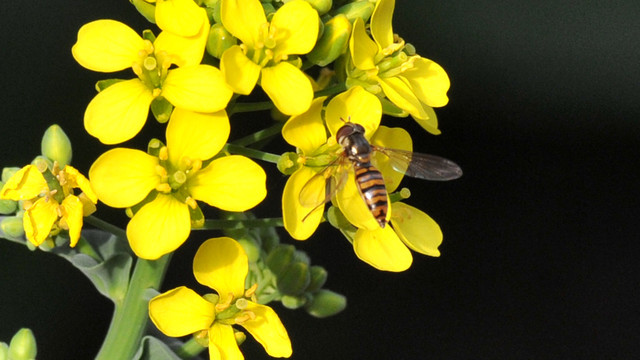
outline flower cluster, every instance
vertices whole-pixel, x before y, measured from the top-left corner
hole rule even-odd
[[[90,270],[97,282],[112,280],[118,285],[101,284],[107,294],[114,294],[116,305],[147,303],[138,282],[121,276],[128,276],[132,253],[138,258],[137,266],[157,269],[155,279],[146,286],[158,289],[170,254],[180,247],[195,229],[222,230],[229,236],[209,239],[200,246],[192,263],[196,281],[217,291],[203,296],[184,286],[156,295],[148,304],[148,315],[159,330],[170,337],[195,336],[196,342],[209,349],[211,359],[243,359],[238,346],[246,338],[236,325],[248,331],[272,357],[290,357],[292,349],[288,334],[278,316],[266,303],[276,300],[293,309],[302,307],[317,317],[333,315],[347,306],[343,296],[321,288],[328,277],[323,267],[311,266],[307,255],[279,242],[273,226],[283,226],[295,240],[308,240],[325,218],[351,242],[357,257],[381,271],[405,271],[413,261],[411,250],[436,257],[443,236],[437,223],[420,210],[402,202],[410,191],[398,188],[404,175],[433,180],[451,180],[462,175],[458,166],[448,160],[414,152],[411,135],[404,129],[382,125],[383,115],[412,116],[428,133],[440,133],[433,108],[446,105],[449,78],[440,65],[416,54],[414,47],[392,32],[393,0],[288,0],[130,0],[137,10],[160,30],[138,32],[122,22],[103,18],[81,26],[71,51],[75,60],[86,69],[106,73],[133,71],[128,80],[113,78],[99,81],[84,114],[85,130],[104,144],[117,146],[106,151],[92,163],[86,178],[70,165],[70,149],[58,146],[52,155],[16,171],[3,185],[0,199],[21,202],[24,235],[35,247],[65,231],[73,248],[81,238],[82,218],[93,211],[98,200],[110,207],[124,209],[130,218],[125,230],[110,232],[129,244],[125,252],[104,243],[97,245],[110,251],[88,253],[98,264]],[[267,197],[266,173],[259,163],[249,158],[275,163],[289,177],[282,194],[282,218],[260,219],[241,213],[252,209]],[[262,130],[228,142],[236,128],[232,116],[237,112],[272,110]],[[151,138],[145,151],[119,145],[139,135],[150,114],[164,126],[164,139]],[[281,156],[264,152],[261,147],[278,134],[296,150]],[[144,330],[139,330],[138,338],[129,340],[119,353],[104,349],[103,358],[131,358]],[[212,206],[221,219],[208,219],[203,204]],[[124,326],[126,319],[117,316],[112,326]],[[121,346],[108,337],[104,345]],[[111,228],[97,219],[91,224]],[[269,101],[252,102],[255,95]]]

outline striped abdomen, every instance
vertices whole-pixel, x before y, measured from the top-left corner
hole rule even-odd
[[[388,203],[386,187],[381,173],[369,162],[363,163],[354,162],[355,179],[358,188],[368,208],[383,229],[387,221]]]

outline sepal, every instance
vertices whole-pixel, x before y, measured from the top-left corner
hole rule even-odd
[[[129,0],[130,2],[143,17],[148,21],[155,24],[155,5],[153,5],[143,0]]]

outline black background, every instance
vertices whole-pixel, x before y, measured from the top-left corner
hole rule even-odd
[[[417,150],[449,157],[463,166],[465,177],[452,183],[405,182],[415,194],[408,202],[426,211],[441,225],[444,235],[440,259],[415,254],[413,268],[401,274],[379,272],[358,260],[338,232],[325,226],[311,240],[297,244],[330,271],[327,287],[348,295],[348,310],[336,317],[317,321],[302,312],[276,308],[292,338],[295,359],[357,358],[432,359],[498,358],[539,359],[574,358],[633,358],[639,353],[638,260],[639,255],[637,218],[640,212],[638,165],[640,125],[640,3],[636,1],[451,1],[398,1],[393,30],[416,46],[418,53],[441,64],[451,77],[450,104],[437,110],[443,135],[429,136],[409,119],[385,119],[386,125],[407,127],[412,133]],[[93,83],[110,76],[91,72],[76,65],[69,52],[81,24],[100,18],[119,19],[139,31],[149,27],[126,1],[53,0],[28,2],[6,1],[0,8],[0,57],[2,113],[0,143],[3,166],[23,166],[38,152],[41,134],[50,123],[60,123],[74,144],[74,164],[85,174],[93,160],[108,148],[86,134],[82,126],[83,110],[94,94]],[[111,307],[74,268],[60,258],[3,241],[0,245],[0,340],[6,341],[22,326],[34,329],[41,359],[91,358],[96,353],[109,323]],[[194,281],[188,269],[201,234],[178,251],[170,268],[165,289]],[[256,211],[263,216],[273,216],[285,178],[274,172],[269,179],[269,197]],[[247,358],[267,357],[252,339],[242,347]],[[255,119],[237,119],[232,125],[236,137]],[[141,138],[162,128],[149,121]],[[123,222],[123,214],[106,210],[105,216]]]

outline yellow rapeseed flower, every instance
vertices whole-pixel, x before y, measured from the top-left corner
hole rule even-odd
[[[412,139],[404,129],[379,126],[382,113],[380,99],[357,86],[333,98],[326,107],[323,120],[321,111],[324,98],[316,99],[307,112],[293,117],[286,123],[282,131],[284,139],[290,144],[296,146],[303,166],[293,173],[285,185],[282,201],[284,227],[294,239],[303,240],[311,236],[321,221],[324,207],[310,208],[301,203],[301,190],[306,187],[306,192],[313,194],[324,194],[325,178],[316,174],[334,161],[344,149],[336,142],[335,135],[346,119],[365,128],[365,136],[372,145],[408,151],[412,151]],[[414,208],[402,203],[391,203],[387,216],[391,225],[382,229],[367,207],[356,185],[352,167],[348,166],[343,185],[332,200],[349,222],[358,229],[353,240],[354,251],[359,258],[379,269],[390,271],[403,271],[410,267],[413,258],[407,247],[429,255],[438,256],[437,249],[442,236],[438,227],[427,215]],[[375,153],[376,165],[383,175],[388,193],[396,190],[404,174],[394,170],[388,158],[384,155]],[[415,229],[424,225],[424,232]],[[327,138],[327,128],[331,136]],[[338,168],[337,178],[341,177]]]
[[[203,56],[209,29],[209,22],[205,11],[190,0],[158,2],[158,20],[160,25],[168,28],[152,42],[143,38],[125,24],[112,20],[97,20],[83,26],[78,33],[78,39],[72,50],[73,57],[86,69],[103,72],[115,72],[131,67],[138,78],[116,82],[97,94],[87,107],[84,120],[86,130],[105,144],[115,144],[128,140],[138,133],[146,121],[151,102],[158,96],[162,96],[176,107],[202,112],[215,112],[225,108],[233,93],[226,84],[220,70],[212,66],[199,64]],[[169,69],[174,63],[178,68]],[[176,12],[169,14],[172,9]]]
[[[211,114],[197,113],[177,108],[173,111],[166,130],[167,146],[157,141],[157,157],[135,149],[117,148],[107,151],[94,162],[89,173],[91,183],[101,201],[112,207],[121,208],[134,207],[135,213],[127,227],[127,236],[132,249],[140,258],[155,259],[176,249],[186,240],[190,232],[192,215],[199,213],[196,199],[226,211],[245,211],[257,205],[266,195],[266,175],[260,166],[246,157],[234,155],[218,157],[203,168],[203,163],[218,153],[226,142],[230,129],[229,120],[224,110]]]
[[[349,87],[359,85],[378,96],[385,97],[398,107],[407,112],[424,128],[431,133],[439,134],[437,119],[432,107],[440,107],[446,105],[448,101],[447,92],[450,85],[449,79],[443,68],[433,61],[419,56],[405,50],[404,41],[393,34],[392,19],[395,4],[395,0],[379,0],[376,4],[370,23],[371,38],[367,33],[362,19],[357,19],[354,23],[349,46],[351,63],[347,66],[347,83]]]
[[[282,113],[289,115],[299,114],[307,110],[313,98],[313,91],[310,79],[291,60],[290,55],[306,54],[312,50],[317,40],[319,24],[318,14],[307,2],[300,0],[287,2],[275,12],[269,23],[259,0],[221,0],[221,17],[224,27],[234,36],[240,40],[243,44],[233,46],[226,50],[221,57],[220,67],[228,84],[239,94],[249,94],[258,82]]]
[[[94,211],[97,198],[90,185],[89,180],[76,169],[67,164],[61,171],[55,164],[53,170],[46,169],[46,165],[42,162],[37,165],[28,165],[19,170],[9,179],[0,192],[0,199],[8,199],[16,201],[22,200],[24,205],[23,225],[27,239],[35,246],[40,246],[46,239],[62,230],[68,230],[70,241],[70,246],[74,247],[78,242],[83,223],[83,216],[87,216]],[[76,196],[73,189],[79,189],[83,192]]]
[[[271,357],[290,357],[292,353],[291,343],[287,332],[277,314],[268,306],[256,303],[254,295],[257,284],[246,290],[245,279],[248,273],[248,259],[242,247],[233,239],[226,237],[208,239],[201,245],[194,258],[193,271],[198,282],[215,290],[218,295],[210,294],[202,297],[192,290],[183,286],[170,290],[151,299],[149,303],[149,316],[158,329],[167,336],[178,337],[195,334],[200,338],[204,338],[208,344],[210,359],[227,360],[244,358],[237,344],[234,325],[239,325],[249,332],[265,349]]]

